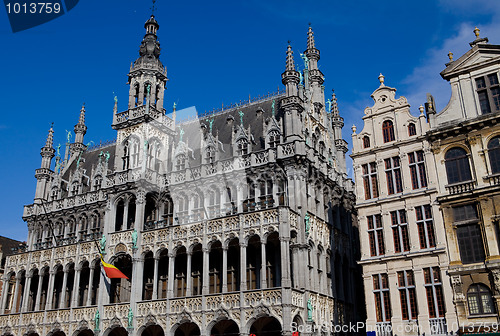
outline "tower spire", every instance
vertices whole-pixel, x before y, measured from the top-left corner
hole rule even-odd
[[[309,23],[309,29],[307,35],[308,33],[307,44],[307,49],[315,49],[315,46],[314,33],[313,33],[311,25]]]
[[[292,48],[289,41],[286,53],[286,67],[285,72],[282,73],[282,82],[286,87],[286,96],[288,97],[293,96],[297,96],[298,94],[297,86],[300,81],[299,74],[296,70],[294,61]]]
[[[52,148],[53,146],[53,132],[54,134],[53,127],[53,123],[52,121],[48,134],[46,141],[46,143],[44,147],[42,148]]]
[[[75,142],[71,144],[70,145],[70,150],[71,156],[78,154],[78,155],[86,149],[86,147],[84,144],[84,134],[85,136],[87,130],[87,126],[85,124],[85,104],[83,103],[81,108],[78,122],[74,127],[75,138]]]
[[[55,154],[55,150],[53,147],[53,122],[50,127],[46,141],[45,146],[41,148],[40,154],[42,158],[40,168],[35,171],[35,177],[37,180],[37,184],[35,194],[35,201],[44,197],[46,193],[46,188],[52,172],[50,169],[51,161]]]
[[[289,43],[288,45],[286,55],[287,53],[286,60],[286,69],[287,71],[291,71],[295,70],[295,66],[294,61],[292,48],[290,44],[290,41],[287,42]]]

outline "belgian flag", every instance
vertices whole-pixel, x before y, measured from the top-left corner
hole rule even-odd
[[[109,264],[105,262],[104,261],[101,254],[101,262],[107,277],[111,279],[116,278],[120,278],[129,279],[125,274],[120,271],[117,267],[111,264]]]

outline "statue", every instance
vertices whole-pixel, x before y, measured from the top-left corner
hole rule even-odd
[[[302,72],[299,71],[300,81],[300,83],[298,84],[303,85],[304,83],[304,77],[302,73]]]
[[[114,92],[113,92],[115,105],[118,101],[118,99]]]
[[[179,136],[180,134],[179,142],[182,142],[183,136],[185,132],[181,127],[180,129]]]
[[[77,160],[77,163],[76,168],[78,169],[80,165],[81,159],[81,152]]]
[[[173,104],[173,110],[176,110],[177,103],[175,101]]]
[[[212,119],[207,119],[208,123],[209,121],[209,127],[211,133],[212,131],[214,119],[213,116]]]
[[[100,329],[99,330],[100,320],[100,314],[98,310],[97,310],[95,314],[94,320],[95,324],[95,328],[94,329],[95,331],[99,331]]]
[[[101,252],[104,252],[106,244],[106,239],[105,235],[103,235],[100,240],[100,246]]]
[[[151,86],[148,82],[148,84],[146,88],[147,92],[147,95],[149,98]]]
[[[332,103],[332,102],[329,98],[326,102],[328,107],[327,112],[330,112],[331,111]]]
[[[240,117],[241,125],[243,125],[243,120],[244,112],[240,111],[238,113]]]
[[[272,103],[272,115],[274,118],[275,114],[275,100],[273,100]]]
[[[67,143],[70,143],[72,135],[71,132],[66,130],[67,136]]]
[[[310,224],[311,226],[310,220],[310,216],[307,212],[304,218],[305,222],[305,227],[306,235],[308,235],[310,230]]]
[[[61,144],[58,144],[57,149],[57,156],[60,157],[60,150]]]
[[[308,70],[309,61],[308,57],[304,54],[303,55],[301,52],[300,57],[303,59],[304,63],[305,70]]]
[[[311,298],[309,298],[307,302],[307,309],[308,321],[313,321],[312,314],[313,308],[311,300]]]
[[[129,311],[127,316],[128,320],[128,326],[126,326],[130,329],[134,328],[133,327],[133,313],[132,308],[129,308]]]
[[[132,238],[133,248],[136,249],[137,249],[137,243],[138,233],[136,229],[134,229],[134,231],[132,233]]]
[[[109,161],[110,155],[109,151],[108,150],[105,154],[105,159],[106,163]]]

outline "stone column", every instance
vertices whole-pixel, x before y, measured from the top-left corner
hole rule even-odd
[[[266,245],[262,240],[261,243],[261,283],[260,288],[263,289],[267,288],[267,283],[266,274],[267,269],[266,252]]]
[[[424,284],[425,284],[423,270],[420,268],[414,268],[413,272],[414,272],[415,287],[416,293],[417,307],[423,307],[427,308],[428,304],[427,301],[427,297],[426,290]],[[430,328],[428,310],[426,309],[418,309],[418,313],[417,317],[419,322],[419,325],[422,329],[421,333],[430,334]]]
[[[242,213],[243,211],[243,204],[244,198],[243,200],[244,195],[243,190],[244,186],[242,185],[237,185],[236,190],[237,188],[237,211],[238,213]]]
[[[43,280],[43,276],[41,272],[38,274],[39,280],[37,291],[36,300],[35,310],[39,310],[42,308],[40,304],[41,299],[41,295]]]
[[[59,309],[61,309],[65,308],[64,304],[67,293],[67,284],[68,270],[66,269],[64,269],[63,282],[62,287],[60,300],[59,305]]]
[[[292,249],[291,254],[292,258],[290,263],[292,267],[292,272],[293,284],[294,288],[299,288],[300,286],[299,275],[298,270],[299,272],[298,263],[298,250],[297,246],[293,246]]]
[[[192,270],[191,272],[192,266],[192,252],[187,252],[187,259],[186,278],[186,297],[192,296]]]
[[[243,291],[247,290],[246,263],[247,263],[246,252],[246,248],[247,246],[245,242],[240,242],[240,290]]]
[[[8,275],[4,275],[3,280],[3,286],[2,290],[1,299],[0,316],[2,314],[4,314],[5,308],[7,301],[7,294],[9,285],[9,281]]]
[[[169,264],[167,285],[168,285],[167,291],[167,295],[168,299],[173,297],[174,289],[174,280],[175,276],[174,271],[175,273],[174,265],[175,267],[175,256],[173,253],[169,253]]]
[[[88,306],[90,306],[92,302],[92,298],[93,280],[94,276],[95,268],[96,267],[92,266],[90,268],[89,278],[88,291],[87,295],[86,304]]]
[[[48,291],[47,292],[47,298],[46,303],[45,310],[49,310],[52,309],[53,299],[53,295],[55,278],[55,274],[56,274],[55,270],[50,270]]]
[[[26,274],[25,286],[24,290],[22,306],[22,312],[26,312],[28,308],[29,296],[31,284],[32,275],[30,274]],[[28,273],[28,272],[29,271],[25,272]]]
[[[156,257],[154,259],[154,268],[153,287],[153,293],[152,298],[153,300],[158,298],[158,282],[159,276],[158,272],[159,264],[159,259],[160,258]]]
[[[222,293],[226,293],[227,291],[227,255],[228,249],[225,245],[223,248],[223,255],[222,280]]]
[[[134,302],[141,301],[144,290],[143,278],[144,270],[144,256],[140,256],[136,258],[133,258],[132,277],[130,301],[131,303]]]
[[[18,312],[20,311],[20,307],[18,307],[18,298],[19,294],[20,286],[21,279],[17,277],[16,280],[16,282],[14,294],[14,298],[11,312]]]
[[[288,237],[280,237],[281,260],[281,286],[284,287],[291,287],[290,270],[290,266],[291,264],[289,246],[290,242],[290,238]]]
[[[143,227],[146,201],[145,203],[145,192],[143,189],[139,189],[137,193],[136,200],[136,211],[134,227],[137,231],[139,234],[141,231]],[[139,244],[139,240],[138,238],[138,242]],[[140,233],[139,235],[140,238]]]
[[[205,295],[209,294],[209,249],[205,247],[204,249],[203,247],[203,277],[202,294]]]
[[[393,328],[395,328],[402,323],[402,314],[399,294],[399,290],[397,289],[398,281],[397,275],[395,271],[388,273],[388,277],[390,294],[391,307],[392,311],[392,316],[391,321]]]
[[[128,226],[128,205],[129,207],[128,200],[124,205],[123,215],[123,219],[120,231],[122,230],[126,230]],[[115,221],[116,223],[116,219],[115,217]],[[112,224],[115,225],[115,223]],[[114,231],[113,229],[112,233]],[[137,207],[136,210],[137,212]],[[115,212],[116,214],[116,209]]]
[[[81,272],[81,267],[79,264],[78,268],[75,267],[74,281],[72,295],[71,300],[70,307],[77,307],[77,305],[79,294],[79,288]]]

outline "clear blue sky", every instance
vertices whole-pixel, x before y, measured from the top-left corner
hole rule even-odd
[[[419,105],[424,102],[426,91],[434,94],[439,110],[445,106],[450,96],[448,84],[438,76],[448,59],[447,54],[450,50],[458,57],[466,51],[474,37],[472,31],[476,24],[481,30],[481,36],[487,36],[492,44],[500,44],[500,0],[383,1],[347,1],[327,0],[306,2],[294,0],[200,1],[170,1],[158,0],[156,17],[160,25],[158,33],[162,49],[162,61],[167,66],[169,80],[165,106],[169,108],[175,100],[180,108],[194,106],[203,111],[275,90],[281,84],[280,75],[284,69],[287,40],[291,40],[296,56],[306,48],[307,23],[311,22],[321,54],[320,66],[326,78],[326,91],[335,88],[341,112],[345,119],[344,136],[350,143],[351,125],[356,124],[361,129],[364,108],[372,104],[370,95],[378,86],[378,73],[385,74],[385,85],[398,88],[398,95],[406,96],[412,105],[412,113],[417,114]],[[26,224],[21,220],[23,205],[32,203],[35,187],[34,170],[40,166],[39,151],[45,140],[50,123],[55,122],[55,143],[64,143],[64,130],[73,130],[82,102],[86,103],[88,131],[85,140],[97,142],[112,139],[116,136],[110,125],[112,120],[113,92],[118,95],[120,111],[126,108],[128,89],[126,82],[130,63],[137,58],[139,45],[144,33],[143,25],[150,14],[150,0],[82,0],[72,11],[46,24],[15,34],[11,32],[4,7],[0,9],[0,29],[2,74],[0,78],[0,193],[0,235],[25,240],[27,233]]]

